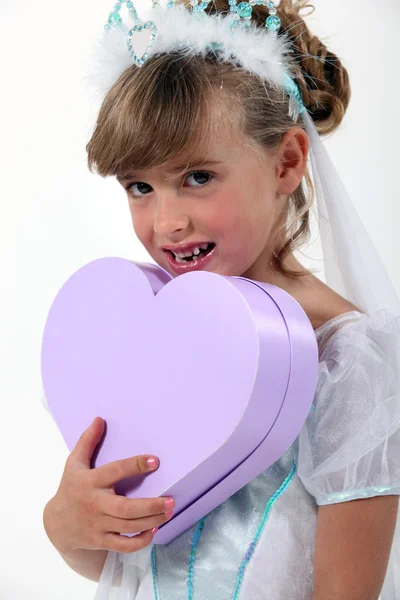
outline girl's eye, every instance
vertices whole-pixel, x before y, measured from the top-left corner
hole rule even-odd
[[[193,186],[196,187],[203,187],[209,183],[213,178],[213,177],[209,172],[205,171],[195,171],[193,172],[188,174],[188,178],[196,175],[196,176],[200,174],[199,180],[199,186]],[[206,181],[200,181],[205,178],[210,178]]]
[[[141,198],[148,193],[150,187],[151,191],[151,186],[143,182],[136,182],[129,184],[126,189],[131,197],[137,198]],[[190,187],[197,187],[199,188],[204,187],[209,184],[214,177],[212,174],[206,171],[195,171],[187,174],[187,179],[190,177],[195,177],[199,180],[196,185]],[[139,194],[134,193],[134,186],[137,186],[137,190]],[[206,181],[203,180],[206,179]]]

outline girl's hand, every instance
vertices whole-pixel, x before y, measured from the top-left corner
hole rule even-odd
[[[50,540],[59,552],[67,553],[76,549],[99,550],[110,550],[126,553],[137,551],[149,545],[155,532],[151,531],[172,517],[173,500],[168,498],[130,499],[116,494],[113,484],[125,478],[157,470],[159,463],[157,458],[150,456],[138,456],[109,463],[97,468],[91,469],[90,464],[93,452],[104,434],[104,420],[97,416],[88,429],[84,431],[67,460],[61,481],[57,493],[47,504],[44,510],[43,521],[46,532]],[[121,536],[120,533],[136,533],[141,532],[133,537]],[[153,463],[149,465],[145,460],[151,458]]]

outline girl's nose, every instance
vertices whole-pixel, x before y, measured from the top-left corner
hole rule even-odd
[[[154,217],[154,232],[158,235],[160,239],[167,239],[171,233],[173,233],[178,230],[186,229],[190,221],[190,217],[181,200],[175,196],[169,195],[159,200]]]

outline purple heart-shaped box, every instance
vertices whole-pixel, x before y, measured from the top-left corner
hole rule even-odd
[[[298,436],[312,405],[318,374],[318,348],[314,331],[306,313],[294,298],[278,287],[240,277],[230,277],[204,271],[189,272],[174,278],[161,267],[148,263],[136,263],[116,256],[93,260],[75,272],[60,289],[51,306],[43,333],[41,359],[42,381],[49,408],[70,452],[96,415],[106,420],[106,432],[93,457],[92,467],[141,454],[154,454],[160,458],[160,468],[148,476],[127,478],[115,484],[115,492],[131,498],[172,496],[176,504],[173,518],[162,526],[153,538],[156,543],[168,543],[278,460]]]

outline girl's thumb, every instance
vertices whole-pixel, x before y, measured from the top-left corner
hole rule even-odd
[[[92,456],[95,449],[102,437],[104,432],[104,427],[105,421],[100,417],[96,417],[88,428],[83,432],[70,455],[70,459],[76,464],[89,469]]]

